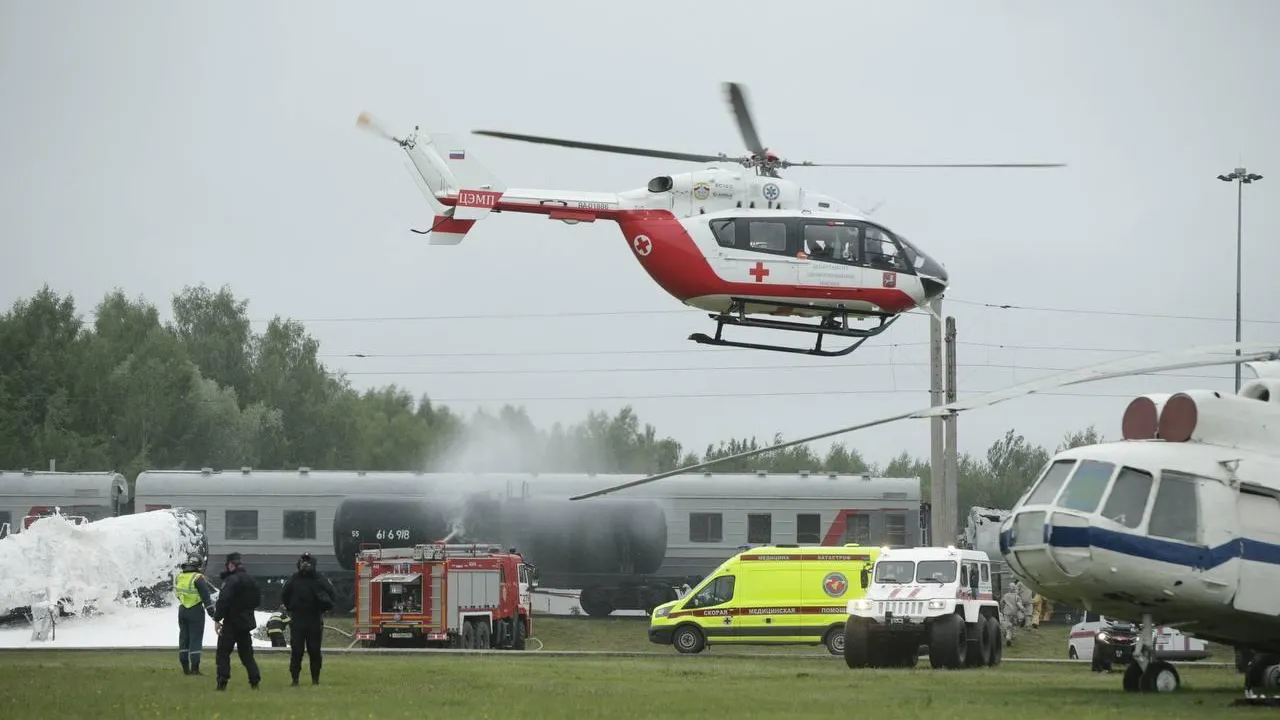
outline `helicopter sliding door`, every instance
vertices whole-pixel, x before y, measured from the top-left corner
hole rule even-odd
[[[1280,598],[1275,591],[1280,585],[1280,565],[1275,564],[1275,546],[1280,544],[1280,503],[1274,495],[1253,492],[1242,486],[1237,501],[1239,542],[1241,543],[1241,561],[1238,586],[1233,603],[1237,610],[1274,616],[1280,613]]]
[[[767,289],[769,285],[797,285],[800,243],[795,220],[787,217],[757,217],[717,219],[710,221],[710,227],[719,245],[724,249],[713,266],[718,275],[729,282],[742,283]],[[777,296],[775,291],[768,294]]]

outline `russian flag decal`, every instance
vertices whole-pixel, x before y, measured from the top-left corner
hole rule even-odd
[[[451,150],[448,157],[452,160],[461,160],[465,159],[465,150]]]

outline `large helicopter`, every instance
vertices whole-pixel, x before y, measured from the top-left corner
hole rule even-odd
[[[507,189],[453,137],[415,131],[400,139],[384,128],[367,112],[360,115],[357,124],[399,144],[410,158],[409,169],[436,215],[429,232],[431,245],[457,245],[478,221],[492,212],[534,213],[570,224],[608,220],[617,222],[640,264],[656,283],[684,304],[713,313],[715,336],[697,332],[688,338],[702,344],[829,356],[846,355],[893,324],[903,314],[945,293],[950,279],[943,265],[903,236],[844,202],[805,189],[779,176],[779,170],[792,167],[1059,167],[1063,164],[879,164],[790,162],[762,145],[739,83],[725,83],[729,101],[750,154],[736,157],[655,150],[482,130],[475,134],[568,147],[709,164],[703,170],[653,177],[646,186],[618,193]],[[725,340],[722,336],[725,325],[817,334],[811,349]],[[823,336],[853,338],[857,341],[837,351],[822,348]],[[817,323],[783,320],[782,316],[821,318]],[[851,322],[878,321],[873,327],[856,327]]]
[[[1155,628],[1173,626],[1189,635],[1234,646],[1249,659],[1245,671],[1246,701],[1280,701],[1280,480],[1280,352],[1273,343],[1237,343],[1138,356],[1083,368],[931,408],[875,420],[635,480],[570,498],[579,501],[718,464],[904,419],[944,416],[1067,385],[1185,368],[1244,363],[1256,375],[1234,395],[1204,389],[1140,396],[1131,401],[1122,416],[1122,440],[1063,450],[1048,461],[1001,525],[1000,550],[1011,571],[1043,596],[1142,625],[1138,645],[1122,682],[1125,691],[1170,692],[1181,687],[1177,669],[1155,656]]]

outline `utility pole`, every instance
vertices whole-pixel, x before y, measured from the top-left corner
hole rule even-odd
[[[948,544],[944,509],[945,501],[944,434],[943,418],[934,416],[930,419],[931,431],[931,485],[930,502],[931,508],[930,537],[931,545],[944,547]],[[944,404],[943,366],[942,297],[931,299],[931,352],[930,356],[931,376],[931,406],[936,407]]]
[[[945,417],[944,499],[941,507],[936,507],[935,512],[944,519],[939,525],[945,534],[940,542],[946,545],[953,544],[957,535],[958,467],[956,413],[951,413]],[[946,321],[946,400],[949,405],[957,400],[956,374],[956,338],[955,317],[947,316]]]
[[[1236,296],[1235,339],[1236,343],[1241,343],[1242,307],[1242,185],[1249,184],[1264,178],[1260,174],[1248,173],[1244,167],[1238,167],[1230,174],[1217,176],[1219,180],[1227,182],[1235,181],[1237,185],[1237,242],[1236,265]],[[1235,391],[1238,395],[1241,385],[1241,365],[1238,361],[1235,365]],[[1238,347],[1235,355],[1240,356],[1241,352]]]

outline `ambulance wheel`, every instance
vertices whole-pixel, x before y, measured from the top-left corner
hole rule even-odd
[[[846,637],[844,628],[837,625],[830,628],[824,638],[824,643],[829,652],[833,655],[839,656],[844,654],[845,643]]]
[[[930,627],[929,657],[932,667],[955,669],[965,666],[968,655],[968,643],[966,635],[966,625],[958,614],[951,614],[935,618]]]
[[[866,622],[858,618],[850,617],[846,622],[844,631],[843,654],[847,666],[852,669],[865,668],[868,664],[868,630]]]
[[[1003,632],[999,622],[994,616],[989,616],[986,621],[988,633],[991,639],[990,658],[989,656],[988,666],[993,667],[1000,665],[1002,661],[1004,643]]]
[[[683,654],[695,654],[701,652],[705,646],[705,638],[699,629],[691,625],[683,625],[677,629],[673,635],[672,642],[676,650]]]
[[[462,649],[469,650],[475,648],[475,624],[468,620],[463,622],[462,633]]]

